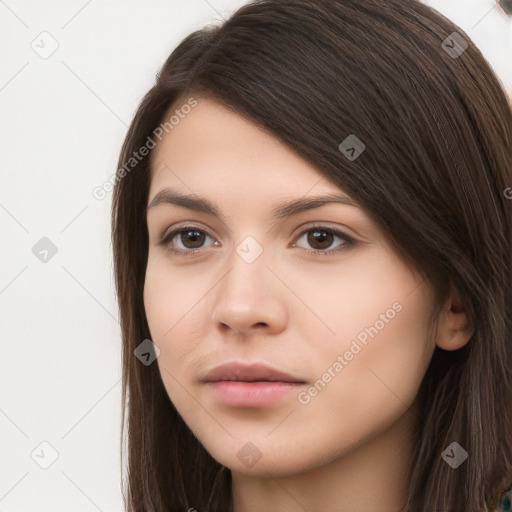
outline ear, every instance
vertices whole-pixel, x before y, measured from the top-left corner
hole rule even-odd
[[[459,349],[468,343],[474,333],[474,327],[469,316],[462,303],[460,294],[453,284],[453,282],[450,282],[450,291],[442,309],[439,314],[436,344],[439,348],[451,351]]]

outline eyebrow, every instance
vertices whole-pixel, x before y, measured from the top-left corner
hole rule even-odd
[[[147,211],[161,204],[170,204],[179,206],[193,210],[203,212],[217,217],[225,221],[218,205],[208,200],[197,195],[190,195],[166,188],[158,192],[147,207]],[[326,204],[335,203],[352,206],[360,208],[358,204],[354,202],[348,197],[343,195],[328,194],[319,196],[312,196],[278,204],[272,211],[273,218],[279,220],[310,209],[318,208]]]

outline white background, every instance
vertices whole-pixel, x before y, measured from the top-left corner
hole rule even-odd
[[[140,99],[153,84],[156,73],[174,47],[190,32],[208,23],[217,23],[246,1],[233,0],[131,1],[92,0],[30,1],[0,0],[0,139],[3,143],[0,161],[0,226],[1,232],[0,289],[0,336],[2,352],[0,363],[0,511],[122,511],[120,454],[121,346],[116,300],[114,295],[110,233],[110,193],[102,200],[95,199],[91,193],[114,173],[122,140]],[[481,49],[512,96],[512,19],[505,16],[492,1],[478,0],[427,1],[460,25]],[[32,247],[43,237],[48,237],[58,250],[45,264],[33,254]],[[42,58],[33,48],[49,49],[53,43],[59,46],[49,58]],[[53,449],[59,456],[47,470],[39,465],[51,462]]]

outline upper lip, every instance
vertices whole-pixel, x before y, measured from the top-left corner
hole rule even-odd
[[[304,383],[305,381],[261,363],[246,364],[238,362],[229,362],[217,366],[207,373],[201,380],[205,382],[230,381],[248,381],[246,382],[261,381],[287,382],[300,383]]]

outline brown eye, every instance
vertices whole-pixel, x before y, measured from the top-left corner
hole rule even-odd
[[[165,246],[171,252],[178,254],[190,254],[202,249],[206,239],[209,238],[213,238],[203,230],[193,226],[185,226],[176,229],[170,232],[161,240],[160,244]]]
[[[321,255],[329,255],[336,254],[353,246],[357,243],[353,238],[340,231],[323,226],[315,226],[304,231],[299,238],[300,241],[304,236],[306,239],[307,245],[313,249],[308,251]],[[337,239],[343,240],[332,248],[332,245]]]
[[[299,240],[306,236],[306,243],[313,249],[304,248],[309,252],[318,255],[334,255],[353,246],[357,243],[353,238],[340,231],[323,226],[315,226],[303,232],[299,238]],[[171,231],[161,240],[160,245],[165,246],[167,250],[174,254],[181,256],[188,256],[200,251],[208,245],[204,245],[207,238],[214,240],[213,245],[220,245],[211,235],[209,235],[206,231],[195,226],[184,226]],[[336,239],[340,239],[342,242],[331,248]]]
[[[324,229],[313,229],[315,230],[310,230],[307,239],[308,243],[315,249],[324,250],[328,248],[333,242],[334,236],[332,232]]]
[[[201,231],[194,229],[187,229],[187,230],[179,232],[180,236],[180,240],[186,248],[190,248],[192,249],[199,248],[204,243],[205,235]]]

